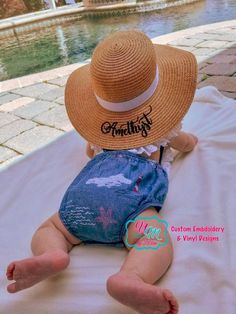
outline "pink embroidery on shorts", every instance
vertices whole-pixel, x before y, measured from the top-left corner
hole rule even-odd
[[[98,216],[95,220],[95,221],[100,222],[102,223],[105,228],[110,224],[115,223],[117,224],[117,221],[112,218],[112,210],[110,208],[106,210],[105,208],[101,207],[100,208],[100,216]]]
[[[136,182],[135,186],[133,190],[134,192],[138,192],[139,191],[139,187],[140,183],[141,182],[143,177],[141,176],[139,176]]]

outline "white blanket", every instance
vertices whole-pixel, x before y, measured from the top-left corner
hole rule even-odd
[[[236,252],[235,248],[236,238],[236,122],[236,101],[225,97],[213,87],[206,87],[196,91],[194,102],[184,121],[184,130],[193,132],[200,138],[197,147],[189,154],[178,154],[172,166],[169,192],[161,213],[170,226],[189,228],[207,226],[224,227],[224,232],[171,232],[175,253],[172,266],[158,284],[173,291],[180,302],[180,314],[236,314]],[[10,261],[24,258],[31,255],[30,246],[31,237],[35,230],[46,218],[57,210],[65,190],[86,161],[84,154],[84,142],[74,131],[64,135],[44,148],[29,155],[0,173],[0,189],[1,193],[0,212],[0,234],[1,238],[0,253],[0,313],[7,314],[68,314],[72,313],[91,314],[130,314],[135,312],[113,300],[106,291],[106,279],[119,269],[127,253],[126,249],[100,245],[80,246],[74,248],[71,253],[71,263],[67,270],[31,288],[15,294],[9,294],[6,290],[5,270]],[[217,236],[219,241],[208,242],[184,241],[182,236],[197,236]],[[178,236],[182,237],[180,241],[176,241]]]

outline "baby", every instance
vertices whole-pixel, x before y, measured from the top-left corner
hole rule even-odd
[[[86,65],[73,72],[67,81],[65,95],[65,103],[68,115],[74,127],[87,141],[87,154],[91,159],[70,185],[63,197],[59,211],[53,215],[38,228],[33,237],[31,245],[34,257],[10,263],[7,269],[7,278],[15,281],[7,286],[8,292],[13,293],[29,287],[65,269],[70,263],[69,251],[77,244],[101,243],[109,245],[123,245],[128,251],[126,259],[118,272],[110,276],[107,281],[107,291],[113,298],[142,314],[178,314],[178,303],[171,291],[154,285],[167,270],[171,263],[173,256],[172,242],[160,214],[168,189],[168,173],[165,162],[172,148],[184,152],[190,152],[197,143],[197,137],[181,131],[181,121],[191,105],[196,88],[197,66],[195,58],[191,53],[168,46],[152,44],[151,40],[143,33],[137,31],[116,32],[98,45],[94,51],[90,65]]]

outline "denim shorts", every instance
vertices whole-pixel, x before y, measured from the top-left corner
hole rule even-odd
[[[133,219],[138,216],[141,212],[148,208],[153,207],[159,212],[166,197],[168,189],[168,179],[166,171],[156,162],[126,150],[117,150],[115,151],[105,151],[95,156],[81,171],[68,188],[62,200],[59,211],[59,216],[66,229],[73,235],[78,238],[86,244],[93,243],[105,244],[124,247],[123,238],[126,231],[125,224],[128,220]]]

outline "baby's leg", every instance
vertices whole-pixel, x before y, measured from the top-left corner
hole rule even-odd
[[[7,288],[8,292],[12,293],[28,288],[52,275],[53,275],[65,269],[69,264],[70,259],[68,253],[74,245],[81,243],[79,239],[70,234],[66,229],[60,220],[58,213],[56,213],[43,223],[36,231],[32,239],[31,246],[34,257],[12,262],[9,265],[6,273],[8,280],[14,280],[15,282],[10,284]]]
[[[108,278],[107,285],[107,289],[110,295],[123,304],[128,306],[142,314],[162,314],[166,313],[170,314],[174,314],[178,313],[178,304],[172,293],[168,290],[153,285],[167,270],[172,261],[173,253],[171,240],[168,233],[168,244],[157,249],[150,249],[140,250],[133,248],[126,247],[130,250],[120,270],[120,271]],[[135,234],[135,228],[134,223],[131,223],[128,228],[128,243],[139,243],[136,241],[143,241],[145,235],[140,235],[139,240]],[[161,219],[160,215],[152,208],[150,208],[141,213],[140,216],[157,216]],[[160,227],[160,222],[159,224],[156,219],[155,223],[149,224],[156,228]]]

